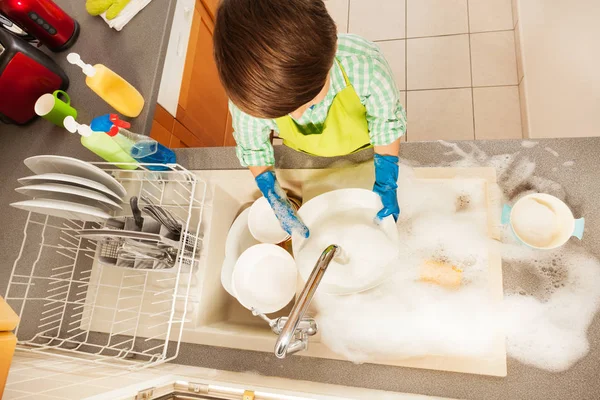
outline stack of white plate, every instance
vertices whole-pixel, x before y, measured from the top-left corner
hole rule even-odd
[[[111,217],[109,212],[122,209],[121,204],[126,193],[125,188],[114,178],[103,170],[89,163],[74,158],[50,155],[41,155],[28,158],[23,162],[35,175],[25,177],[18,180],[23,186],[15,190],[34,199],[11,203],[13,207],[37,213],[70,219],[85,221],[102,222]]]

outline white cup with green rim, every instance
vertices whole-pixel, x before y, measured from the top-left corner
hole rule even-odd
[[[516,238],[525,245],[537,249],[549,250],[557,248],[563,245],[573,236],[581,240],[583,236],[585,222],[584,218],[575,219],[571,210],[563,201],[551,195],[542,193],[535,193],[523,197],[512,206],[504,205],[502,213],[502,224],[509,225]]]

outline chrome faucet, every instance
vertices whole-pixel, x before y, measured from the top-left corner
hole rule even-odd
[[[312,318],[303,318],[310,305],[316,291],[330,263],[334,258],[342,256],[342,249],[336,245],[329,245],[322,253],[288,317],[282,317],[272,320],[267,317],[259,311],[254,309],[252,311],[254,315],[259,316],[269,324],[273,332],[279,336],[275,346],[275,355],[279,358],[285,358],[287,354],[291,354],[308,349],[308,337],[316,334],[318,329],[316,321]]]

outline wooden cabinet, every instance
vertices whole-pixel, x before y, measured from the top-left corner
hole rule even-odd
[[[231,120],[228,109],[228,98],[220,82],[216,66],[213,57],[213,44],[214,16],[218,0],[196,0],[189,42],[187,52],[176,116],[174,118],[161,107],[157,105],[151,136],[162,143],[170,147],[209,147],[234,146],[235,142],[232,135]]]

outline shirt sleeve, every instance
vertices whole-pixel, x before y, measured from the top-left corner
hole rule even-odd
[[[229,108],[232,118],[232,123],[234,131],[233,135],[237,144],[236,149],[236,153],[241,165],[245,167],[254,166],[273,166],[275,162],[273,147],[270,141],[271,130],[275,129],[275,123],[271,120],[256,118],[245,113],[238,108],[230,101]]]
[[[405,111],[400,101],[400,94],[394,81],[391,69],[382,54],[377,57],[373,57],[369,77],[368,91],[365,104],[370,135],[371,143],[376,146],[388,145],[404,135],[406,131],[406,116]]]

